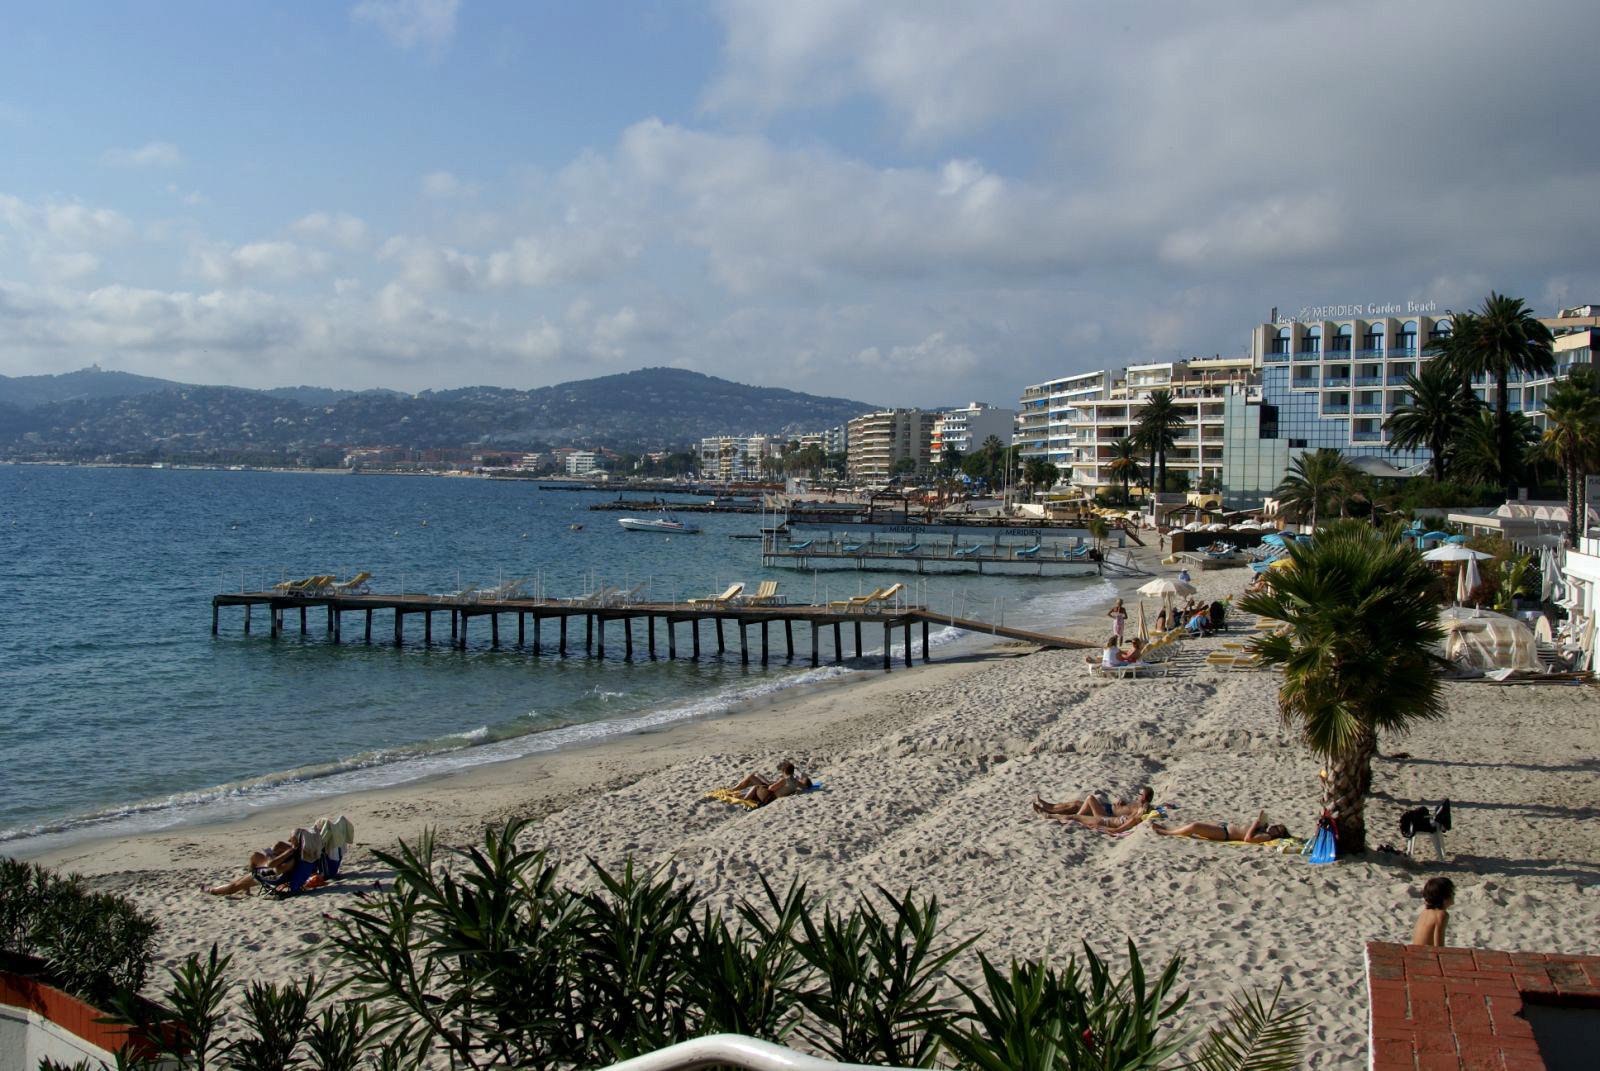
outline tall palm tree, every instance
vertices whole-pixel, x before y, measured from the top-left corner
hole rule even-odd
[[[1510,413],[1508,422],[1511,428],[1513,447],[1509,470],[1505,468],[1499,440],[1499,425],[1493,412],[1479,409],[1462,427],[1451,447],[1452,471],[1458,477],[1470,483],[1501,487],[1515,485],[1525,469],[1530,448],[1538,438],[1530,419],[1520,412]]]
[[[1176,408],[1174,396],[1169,390],[1159,389],[1151,392],[1138,418],[1136,437],[1153,456],[1154,490],[1158,493],[1165,489],[1166,464],[1166,452],[1177,445],[1177,431],[1185,425],[1184,417]]]
[[[1540,451],[1564,470],[1568,505],[1568,544],[1576,548],[1586,509],[1583,476],[1600,465],[1600,393],[1595,393],[1589,377],[1575,374],[1572,379],[1555,384],[1544,405],[1546,426],[1541,438]]]
[[[1141,468],[1139,462],[1139,448],[1131,437],[1125,436],[1114,441],[1111,445],[1111,457],[1107,467],[1122,483],[1124,505],[1129,501],[1131,481],[1141,477]]]
[[[1436,577],[1410,543],[1356,521],[1337,521],[1321,531],[1314,543],[1292,543],[1287,550],[1293,567],[1268,572],[1265,589],[1240,601],[1242,611],[1271,617],[1288,625],[1286,632],[1253,640],[1251,647],[1265,662],[1283,668],[1278,704],[1281,717],[1326,764],[1322,803],[1331,813],[1341,854],[1365,851],[1364,809],[1379,732],[1403,732],[1415,722],[1440,718],[1445,714],[1431,647],[1443,639],[1432,594]]]
[[[1450,447],[1469,417],[1481,404],[1452,368],[1439,360],[1424,365],[1418,374],[1408,375],[1405,381],[1410,400],[1397,408],[1384,424],[1394,447],[1407,450],[1425,448],[1430,450],[1433,478],[1441,483],[1446,479]]]
[[[1310,527],[1315,532],[1321,510],[1349,491],[1355,482],[1353,469],[1341,453],[1335,449],[1321,448],[1311,452],[1300,454],[1292,460],[1283,480],[1273,492],[1282,504],[1309,518]]]
[[[1546,374],[1554,372],[1553,335],[1521,300],[1491,291],[1479,310],[1455,319],[1451,338],[1434,347],[1460,379],[1481,375],[1495,380],[1496,439],[1502,483],[1508,498],[1515,497],[1518,447],[1510,415],[1508,394],[1509,376],[1514,372]]]

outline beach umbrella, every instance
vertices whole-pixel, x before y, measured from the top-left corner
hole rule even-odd
[[[1423,560],[1433,562],[1446,562],[1451,561],[1458,562],[1470,560],[1481,560],[1490,558],[1492,555],[1462,546],[1448,544],[1426,552],[1422,556]]]
[[[1162,598],[1167,609],[1171,609],[1172,602],[1175,597],[1193,595],[1197,590],[1193,585],[1181,580],[1162,577],[1149,582],[1138,589],[1138,593],[1155,598]]]
[[[1465,544],[1468,540],[1468,536],[1458,534],[1449,536],[1443,541],[1449,544]]]
[[[1449,533],[1438,531],[1430,531],[1423,534],[1419,537],[1422,542],[1430,542],[1444,540],[1449,538]]]

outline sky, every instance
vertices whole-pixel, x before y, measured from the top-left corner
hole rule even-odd
[[[1080,370],[1242,351],[1271,308],[1415,300],[1467,308],[1493,289],[1523,297],[1541,314],[1600,298],[1600,142],[1589,129],[1600,103],[1587,34],[1593,10],[1577,0],[1185,4],[1010,0],[753,2],[398,0],[282,4],[63,2],[0,12],[0,375],[101,367],[202,383],[419,390],[484,384],[525,388],[658,365],[885,405],[1015,404],[1024,386]]]

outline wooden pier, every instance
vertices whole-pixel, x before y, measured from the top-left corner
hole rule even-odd
[[[362,643],[373,642],[374,614],[388,615],[394,646],[404,644],[407,618],[420,619],[423,644],[434,643],[435,614],[448,615],[449,644],[466,650],[473,621],[487,620],[490,647],[501,647],[503,628],[515,627],[515,643],[539,657],[549,648],[562,659],[578,646],[577,628],[581,627],[583,654],[604,658],[610,624],[621,623],[623,653],[628,660],[636,656],[635,624],[644,624],[640,645],[649,659],[679,657],[680,625],[687,625],[687,657],[699,659],[703,644],[715,643],[718,656],[726,653],[729,642],[726,626],[733,625],[742,665],[752,661],[751,627],[758,629],[759,662],[766,666],[775,653],[774,626],[782,628],[783,656],[790,663],[796,658],[795,628],[809,629],[809,661],[817,667],[831,631],[833,663],[843,663],[852,639],[855,659],[862,659],[864,630],[882,628],[884,671],[890,670],[895,632],[903,633],[905,666],[912,665],[913,631],[919,629],[922,660],[929,661],[929,625],[948,627],[1055,648],[1089,649],[1096,645],[1078,640],[941,614],[913,606],[863,610],[821,605],[759,605],[664,603],[589,605],[576,601],[517,599],[493,601],[423,594],[290,594],[279,592],[245,592],[215,595],[212,600],[212,635],[219,634],[223,607],[243,607],[243,633],[251,634],[253,609],[266,608],[270,637],[281,637],[298,616],[298,634],[307,636],[313,609],[324,619],[324,634],[332,643],[341,643],[347,616],[355,613]],[[703,641],[702,624],[713,626]]]

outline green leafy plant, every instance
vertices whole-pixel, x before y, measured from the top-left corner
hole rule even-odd
[[[104,1006],[120,991],[138,991],[146,981],[157,923],[125,898],[88,891],[76,876],[60,877],[42,866],[0,859],[0,948],[46,961],[52,980],[71,993],[91,1003]]]
[[[1290,1071],[1301,1066],[1309,1009],[1302,1005],[1280,1006],[1281,983],[1266,1003],[1255,993],[1232,997],[1226,1023],[1208,1031],[1206,1040],[1191,1066],[1200,1071]]]

